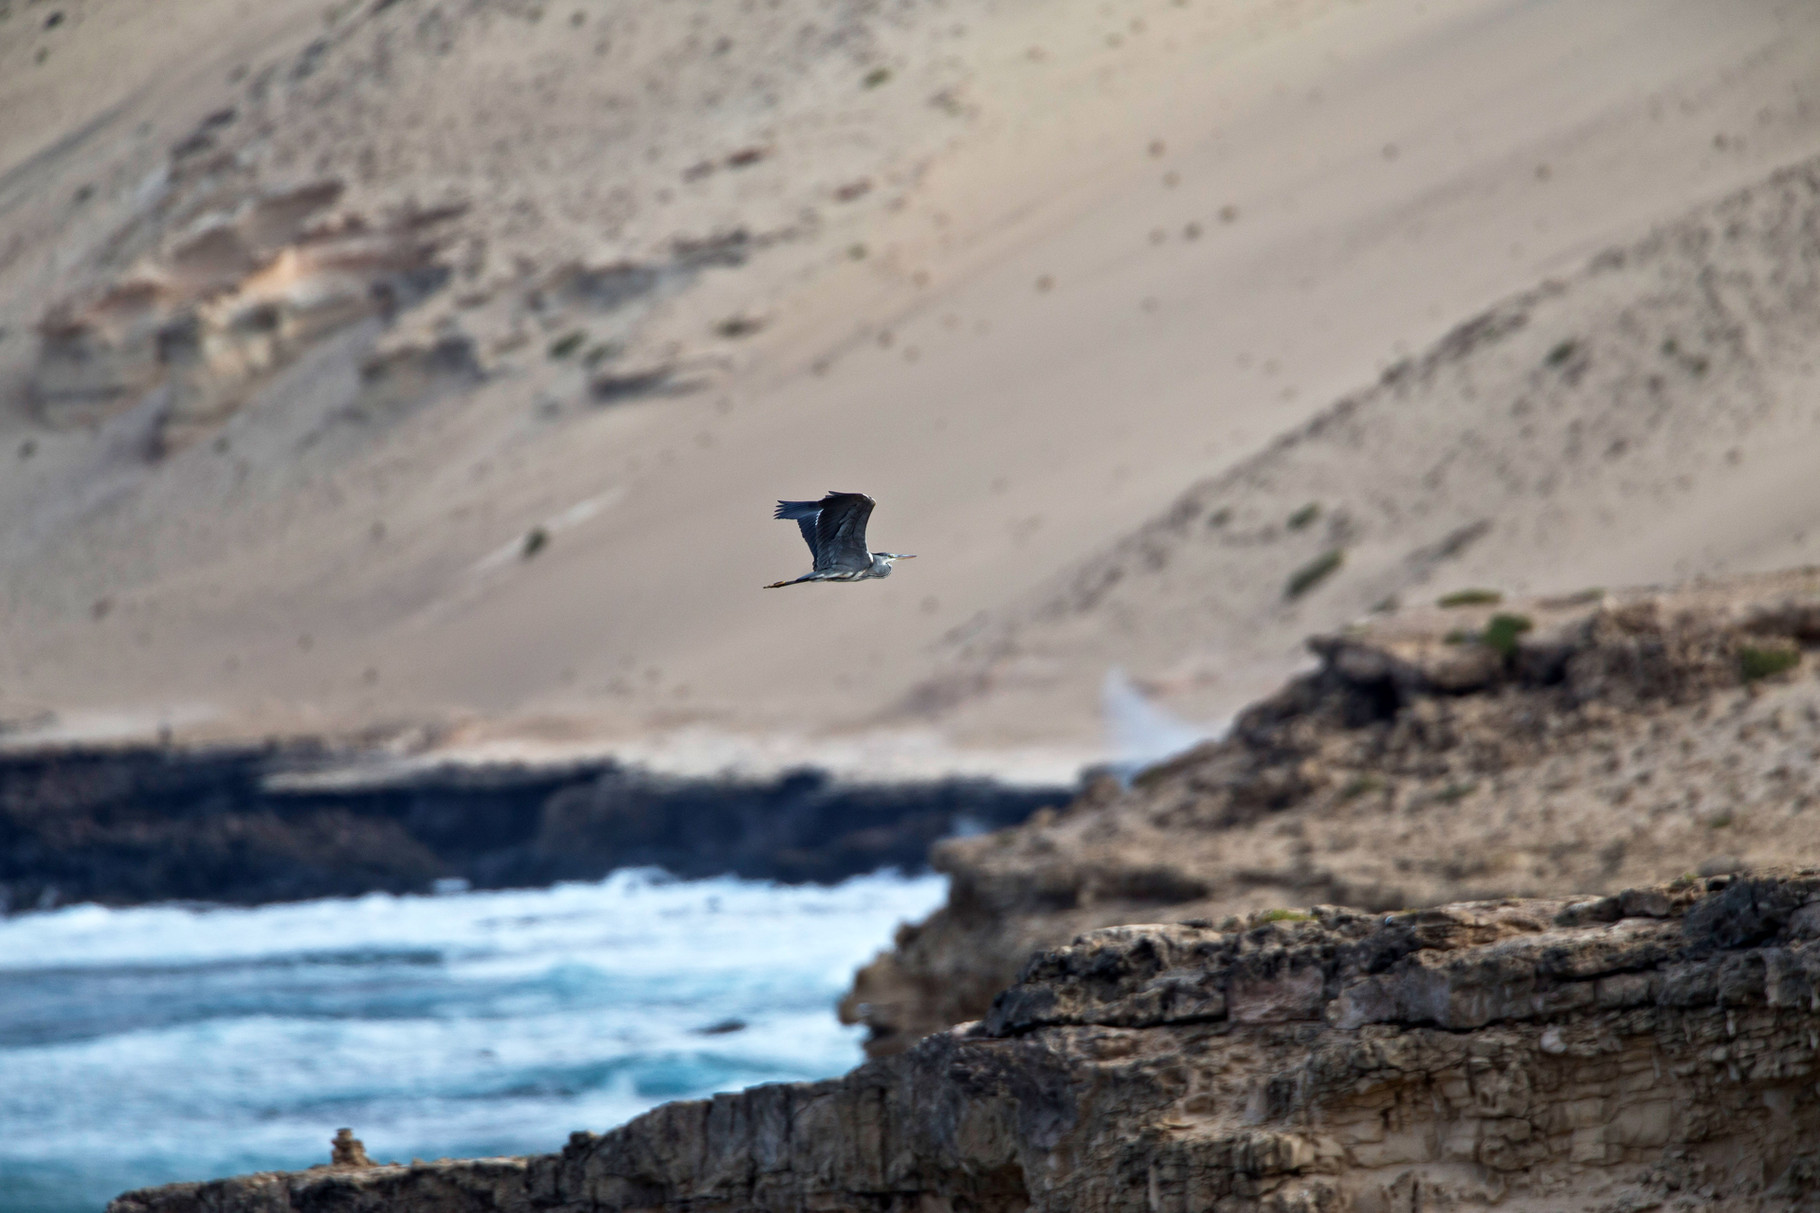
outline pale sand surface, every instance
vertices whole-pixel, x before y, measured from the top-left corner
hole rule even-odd
[[[49,5],[11,3],[0,35],[0,712],[30,734],[235,736],[434,725],[430,745],[631,748],[685,766],[841,746],[961,770],[997,749],[1055,770],[1102,754],[1099,681],[1117,664],[1187,717],[1218,720],[1296,664],[1300,636],[1341,623],[1383,595],[1480,582],[1537,591],[1666,579],[1811,560],[1807,530],[1820,516],[1813,426],[1757,425],[1748,458],[1720,466],[1659,434],[1621,493],[1595,475],[1541,492],[1476,480],[1424,498],[1423,477],[1476,426],[1495,444],[1530,361],[1422,396],[1434,424],[1379,424],[1296,469],[1234,474],[1271,442],[1498,300],[1578,273],[1588,260],[1820,150],[1820,9],[1763,2],[1236,2],[749,6],[693,4],[452,10],[442,31],[415,0],[360,17],[305,4],[82,2],[45,30]],[[54,302],[122,280],[178,238],[149,207],[169,151],[206,113],[238,106],[220,138],[254,191],[342,179],[344,211],[466,202],[441,252],[457,279],[383,333],[376,319],[343,330],[245,389],[245,404],[148,460],[144,406],[62,421],[30,406],[37,323]],[[650,305],[606,320],[535,311],[523,301],[565,261],[607,266],[740,226],[764,239],[743,266],[708,269]],[[1261,555],[1194,557],[1102,599],[1078,600],[1079,576],[1200,481],[1229,476]],[[770,502],[834,488],[874,495],[873,547],[919,553],[886,583],[757,590],[808,567],[794,528],[770,520]],[[441,333],[470,335],[489,378],[386,411],[360,406],[360,360]],[[1306,553],[1263,532],[1308,499],[1367,537],[1331,590],[1285,605],[1279,586]],[[574,326],[624,342],[621,367],[677,366],[689,390],[597,405],[575,364],[546,350]],[[1522,515],[1525,543],[1475,543],[1456,567],[1386,572],[1451,519]],[[1623,341],[1618,315],[1650,281],[1570,287],[1548,323]],[[1788,351],[1723,370],[1774,403],[1813,396]],[[1673,397],[1689,440],[1716,441],[1703,388]],[[325,30],[340,31],[314,76],[284,93],[297,54]],[[245,91],[268,62],[287,102],[254,104]],[[740,341],[715,332],[731,316],[765,321]],[[1663,289],[1698,294],[1699,274],[1682,266]],[[518,546],[539,525],[550,541],[532,560]],[[724,167],[744,147],[765,149],[751,168]],[[1561,407],[1602,408],[1590,385]]]

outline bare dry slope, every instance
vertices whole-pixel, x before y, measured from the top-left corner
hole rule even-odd
[[[1456,318],[1820,147],[1820,11],[1779,0],[1622,0],[1595,6],[1560,0],[1189,1],[791,0],[760,4],[396,0],[368,5],[200,0],[168,13],[131,0],[3,1],[0,34],[0,718],[43,737],[156,731],[226,736],[479,720],[516,735],[630,740],[688,730],[826,738],[926,683],[944,635],[980,615],[1009,620],[1084,553],[1105,549],[1191,484],[1246,457]],[[1103,642],[1097,615],[1085,641],[1036,645],[1061,673],[1028,660],[996,681],[1033,680],[1046,694],[876,723],[977,744],[1094,744],[1093,683],[1113,657],[1165,677],[1208,641],[1159,627],[1157,650]],[[834,592],[754,593],[803,557],[765,503],[835,486],[874,492],[878,542],[925,556],[890,582]],[[1354,600],[1328,593],[1281,625],[1275,602],[1233,601],[1232,635],[1259,623],[1256,663],[1186,705],[1226,711],[1276,670],[1302,627],[1341,619]],[[1326,496],[1400,559],[1434,530]],[[1458,435],[1398,432],[1397,467],[1416,480]],[[1632,519],[1683,471],[1635,461],[1649,488],[1613,507]],[[1668,544],[1637,576],[1715,565],[1705,549]],[[1460,406],[1491,431],[1511,402],[1490,392]],[[1694,298],[1663,304],[1697,330],[1709,316]],[[1722,469],[1701,478],[1689,502],[1734,483]],[[1792,526],[1798,495],[1765,512]]]
[[[907,706],[995,716],[1057,697],[1084,699],[1109,663],[1141,671],[1147,687],[1186,714],[1210,717],[1298,662],[1302,636],[1397,602],[1478,584],[1557,595],[1589,587],[1779,567],[1811,555],[1820,538],[1820,262],[1820,160],[1811,160],[1592,259],[1586,268],[1499,304],[1250,458],[1181,494],[1162,516],[955,644],[947,669],[913,695]]]

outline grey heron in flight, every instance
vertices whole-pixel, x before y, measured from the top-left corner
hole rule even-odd
[[[867,551],[865,529],[876,501],[863,493],[828,492],[820,501],[779,501],[774,518],[796,521],[813,557],[813,570],[801,577],[772,583],[762,588],[776,588],[811,581],[853,581],[888,577],[896,560],[914,558],[910,554]]]

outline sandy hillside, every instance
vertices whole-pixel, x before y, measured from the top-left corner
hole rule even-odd
[[[1618,582],[1695,577],[1798,564],[1820,550],[1820,495],[1814,473],[1820,426],[1820,160],[1808,160],[1629,244],[1600,251],[1585,269],[1501,302],[1236,466],[1193,486],[1152,522],[951,643],[952,660],[902,702],[905,714],[946,712],[964,721],[1091,695],[1096,671],[1111,663],[1145,672],[1137,686],[1191,718],[1217,716],[1262,668],[1296,661],[1306,629],[1491,586],[1570,594]]]
[[[220,734],[441,722],[452,737],[665,744],[664,738],[888,733],[903,748],[1018,746],[1070,760],[1098,748],[1095,689],[1108,664],[1125,664],[1185,714],[1221,716],[1296,660],[1298,638],[1397,594],[1475,580],[1537,590],[1789,562],[1820,499],[1796,471],[1811,445],[1799,300],[1758,316],[1778,248],[1804,263],[1812,239],[1775,228],[1773,171],[1820,151],[1820,13],[1800,4],[1443,2],[779,3],[258,5],[0,2],[0,714],[38,735],[155,729]],[[920,554],[888,583],[759,594],[758,585],[807,567],[793,529],[769,520],[770,501],[835,487],[875,494],[874,546]],[[1232,497],[1231,529],[1136,589],[1081,596],[1081,576],[1125,557],[1143,525],[1211,483]],[[1516,298],[1534,323],[1494,337],[1462,379],[1426,350],[1462,320]],[[1520,391],[1548,415],[1520,473],[1498,481],[1458,451],[1510,443]],[[1743,262],[1646,233],[1692,222],[1723,235],[1724,206],[1743,207],[1757,235]],[[1583,412],[1589,463],[1621,439],[1636,455],[1538,489]],[[1612,400],[1660,375],[1664,422],[1607,434]],[[1286,606],[1284,577],[1329,547],[1347,550],[1342,573]],[[1453,562],[1392,575],[1391,565],[1485,520]],[[1357,407],[1288,454],[1274,443],[1346,397]],[[1642,250],[1597,273],[1587,263],[1610,248]],[[1321,513],[1288,538],[1287,517],[1311,501]]]

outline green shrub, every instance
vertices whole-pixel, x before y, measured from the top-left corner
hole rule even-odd
[[[1546,360],[1549,366],[1558,367],[1564,364],[1572,358],[1579,348],[1578,341],[1569,339],[1561,342],[1551,349]]]
[[[1272,909],[1263,912],[1256,917],[1262,922],[1309,921],[1313,916],[1307,912],[1288,909]]]
[[[1500,612],[1492,617],[1480,637],[1481,642],[1507,659],[1515,654],[1519,638],[1534,627],[1532,621],[1526,616]]]
[[[878,87],[888,82],[891,78],[892,72],[888,67],[880,66],[874,68],[867,73],[862,80],[863,87],[870,89]]]
[[[1467,588],[1447,594],[1437,600],[1437,606],[1446,609],[1484,605],[1496,605],[1502,602],[1502,595],[1499,591],[1483,588]]]
[[[1286,585],[1284,593],[1286,598],[1292,600],[1300,597],[1313,589],[1340,568],[1344,558],[1343,550],[1332,549],[1304,565],[1291,576]]]
[[[1317,520],[1321,512],[1320,505],[1310,502],[1297,510],[1287,518],[1287,528],[1292,531],[1300,531],[1309,526]]]
[[[1342,787],[1339,795],[1342,800],[1351,800],[1361,796],[1382,790],[1384,784],[1379,778],[1365,773],[1355,777]]]
[[[715,334],[724,339],[739,339],[759,332],[765,325],[763,318],[755,318],[741,314],[724,319],[714,326]]]
[[[563,359],[576,352],[586,339],[583,331],[575,330],[552,342],[548,349],[549,356],[554,359]]]
[[[1748,683],[1780,674],[1795,667],[1800,661],[1800,652],[1790,647],[1767,647],[1744,645],[1739,650],[1740,673],[1744,681]]]
[[[528,559],[536,555],[548,545],[549,535],[543,527],[539,526],[531,529],[524,537],[521,552],[523,558]]]

